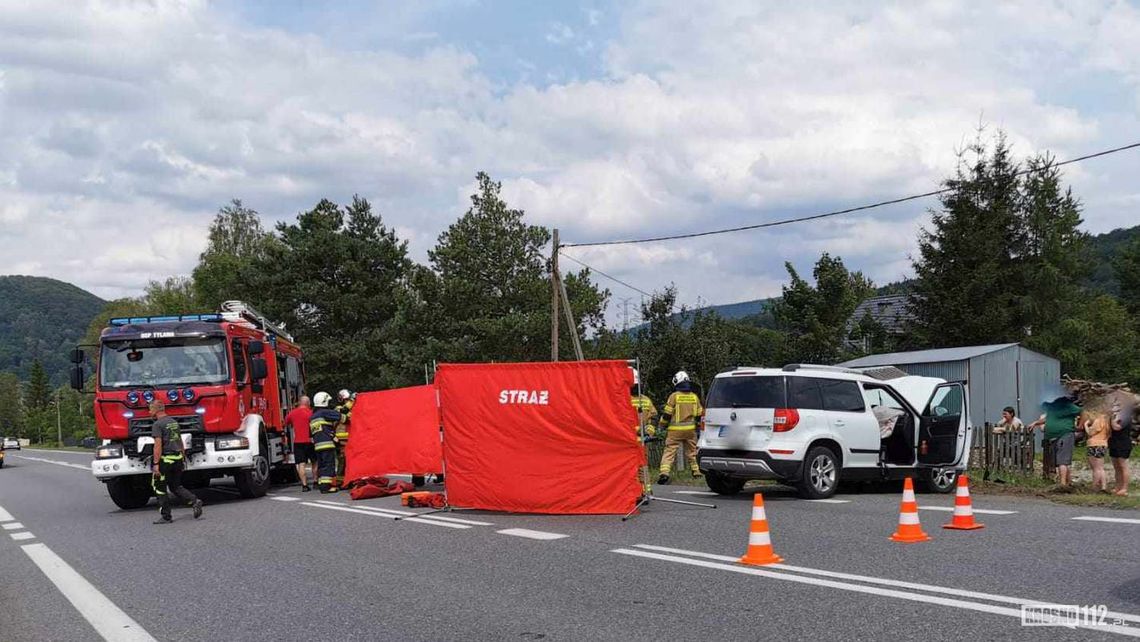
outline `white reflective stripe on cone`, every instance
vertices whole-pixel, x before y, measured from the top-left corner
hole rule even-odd
[[[916,500],[915,494],[913,490],[907,489],[903,491],[903,502],[915,502]]]
[[[749,538],[749,546],[764,545],[771,545],[770,534],[767,532],[751,532]]]
[[[953,513],[954,516],[972,516],[972,510],[970,506],[955,506]]]
[[[765,508],[761,507],[753,507],[752,512],[752,521],[761,520],[766,520]]]
[[[969,492],[968,487],[964,486],[959,486],[956,491],[956,497],[969,497]]]
[[[917,513],[910,513],[904,512],[900,514],[899,525],[916,525],[920,524],[919,517]]]

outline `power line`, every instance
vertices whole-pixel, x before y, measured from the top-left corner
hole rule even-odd
[[[563,248],[572,247],[589,247],[638,244],[693,238],[773,227],[821,219],[903,203],[935,196],[952,191],[952,186],[932,191],[829,212],[750,225],[700,232],[639,239],[606,241],[586,243],[566,243],[559,246]],[[1047,164],[1043,167],[1026,169],[1015,173],[1017,177],[1046,170],[1051,167],[1058,167],[1121,152],[1140,147],[1140,141],[1128,145],[1100,151],[1060,162]]]

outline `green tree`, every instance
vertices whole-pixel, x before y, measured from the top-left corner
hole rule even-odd
[[[30,374],[25,397],[26,406],[29,410],[36,411],[45,409],[51,403],[52,397],[52,390],[49,384],[47,375],[41,363],[38,360],[33,363]]]
[[[1037,348],[1060,359],[1064,372],[1074,377],[1110,382],[1129,382],[1140,385],[1140,369],[1136,357],[1140,352],[1140,337],[1132,323],[1132,317],[1120,301],[1109,295],[1100,295],[1084,301],[1074,309],[1074,315],[1061,320],[1053,331],[1042,337]]]
[[[1121,250],[1113,263],[1113,267],[1119,284],[1121,299],[1124,304],[1132,315],[1136,323],[1140,324],[1140,237],[1136,237]]]
[[[254,279],[251,271],[258,262],[263,260],[274,237],[263,228],[258,212],[243,205],[242,201],[234,199],[231,203],[220,208],[209,228],[207,249],[200,255],[198,264],[193,273],[193,294],[197,303],[209,310],[217,309],[224,300],[247,300],[251,295]]]
[[[1014,260],[1023,244],[1022,221],[1019,215],[1018,166],[1011,158],[1010,147],[1000,132],[995,138],[992,150],[988,150],[980,137],[960,156],[956,176],[943,182],[948,191],[940,196],[940,208],[931,212],[931,228],[922,230],[919,239],[919,257],[913,261],[916,278],[910,300],[913,321],[909,330],[909,340],[917,347],[946,347],[1016,341],[1024,335],[1020,305],[1020,273]]]
[[[9,372],[0,372],[0,436],[18,436],[23,437],[25,433],[25,411],[21,391],[21,383],[16,374]]]
[[[162,281],[150,281],[146,288],[143,300],[143,305],[154,314],[186,314],[195,312],[199,308],[194,291],[194,282],[190,278],[179,276],[171,276]]]
[[[791,282],[784,287],[781,299],[774,304],[773,313],[779,326],[788,336],[788,356],[795,361],[830,364],[839,361],[850,352],[847,342],[850,331],[850,320],[856,307],[874,292],[874,285],[859,272],[849,272],[840,258],[823,253],[813,268],[814,287],[801,277],[790,263],[785,264]]]
[[[366,200],[356,197],[346,209],[327,199],[297,217],[295,224],[279,223],[274,241],[267,244],[264,256],[255,260],[251,272],[256,275],[248,299],[260,310],[272,318],[282,321],[304,348],[310,388],[331,391],[341,388],[368,390],[387,387],[403,379],[385,350],[393,338],[393,322],[411,264],[407,256],[407,245],[385,226]]]

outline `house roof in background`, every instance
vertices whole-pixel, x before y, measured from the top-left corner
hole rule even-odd
[[[883,327],[890,334],[901,334],[904,330],[904,324],[913,317],[908,308],[908,295],[885,295],[866,299],[857,306],[851,317],[851,323],[856,324],[869,314],[872,319]]]
[[[963,361],[979,356],[1017,346],[1017,343],[1007,343],[981,346],[972,346],[870,355],[845,362],[839,365],[850,367],[867,367],[924,363]]]

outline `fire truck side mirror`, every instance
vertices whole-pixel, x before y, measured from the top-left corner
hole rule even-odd
[[[70,384],[72,388],[83,393],[85,385],[85,374],[83,365],[80,363],[73,366],[70,372]]]
[[[86,356],[84,351],[80,348],[74,348],[70,353],[69,358],[71,363],[76,365],[83,364]]]
[[[248,345],[248,353],[251,355],[260,355],[264,353],[264,342],[259,340],[251,340]]]
[[[267,378],[268,373],[267,370],[267,365],[264,359],[260,358],[254,358],[250,360],[251,368],[251,376],[254,381],[261,381]]]

